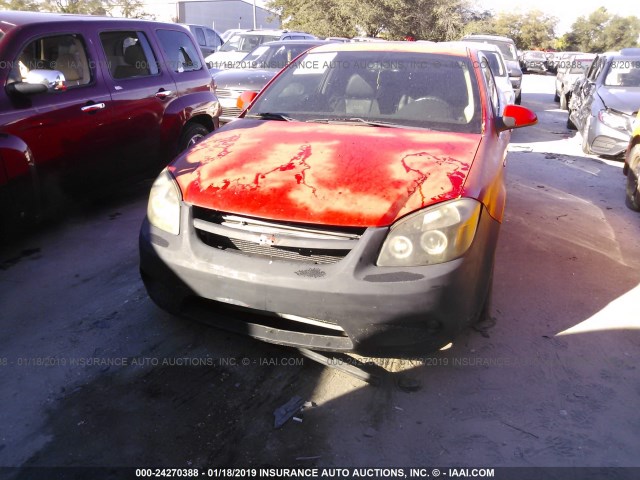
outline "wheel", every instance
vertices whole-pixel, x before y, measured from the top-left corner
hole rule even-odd
[[[626,196],[625,202],[628,208],[635,211],[640,211],[640,186],[639,182],[640,172],[640,145],[634,146],[629,155],[629,169],[627,173]]]
[[[560,97],[557,91],[556,91],[554,95],[554,102],[558,102],[560,99]]]
[[[515,99],[515,103],[516,105],[520,105],[521,103],[521,93],[519,93]]]
[[[191,123],[185,127],[180,137],[178,146],[179,152],[181,152],[191,147],[197,143],[209,133],[208,129],[202,125],[197,123]]]
[[[563,110],[568,110],[568,100],[567,95],[564,94],[560,95],[560,108]]]
[[[576,126],[575,125],[571,119],[571,111],[569,111],[566,124],[567,129],[572,130],[577,130]]]

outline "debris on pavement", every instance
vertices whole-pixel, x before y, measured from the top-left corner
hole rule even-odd
[[[278,429],[283,426],[286,422],[297,414],[305,403],[300,396],[294,396],[285,404],[275,410],[274,413],[275,420],[274,421],[274,428]]]

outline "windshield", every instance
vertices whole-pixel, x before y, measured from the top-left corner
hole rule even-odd
[[[639,87],[640,87],[640,58],[634,58],[628,60],[618,59],[614,59],[610,64],[604,83],[605,86]]]
[[[247,117],[280,115],[292,120],[332,122],[350,121],[371,122],[392,126],[425,128],[444,131],[481,133],[481,108],[478,101],[478,90],[472,65],[467,58],[444,55],[397,52],[368,52],[364,51],[320,52],[311,51],[291,64],[257,100],[247,113]]]
[[[544,53],[537,51],[529,51],[531,52],[526,52],[525,55],[526,58],[542,60],[546,60],[546,57]]]
[[[220,47],[219,51],[224,52],[231,52],[236,51],[249,53],[264,42],[274,41],[279,39],[279,35],[264,35],[241,33],[236,33],[229,40]]]
[[[469,41],[480,43],[484,43],[491,44],[497,46],[500,50],[503,56],[507,60],[517,60],[517,54],[514,43],[497,40],[491,40],[476,38],[468,37],[470,38],[464,38],[464,42]]]
[[[575,59],[571,61],[569,73],[574,74],[581,74],[585,73],[588,68],[590,67],[593,62],[593,59]]]
[[[482,51],[487,58],[489,62],[489,66],[494,76],[504,77],[508,76],[507,75],[506,69],[501,55],[496,52],[490,51]]]
[[[240,63],[240,68],[255,68],[282,69],[295,58],[302,53],[313,46],[305,43],[305,44],[268,45],[263,45],[255,49],[245,57]]]

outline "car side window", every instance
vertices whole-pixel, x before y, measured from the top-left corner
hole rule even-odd
[[[206,46],[206,43],[205,34],[202,28],[195,28],[195,34],[197,41],[200,46]]]
[[[604,64],[603,57],[598,57],[598,58],[593,64],[589,72],[588,77],[589,80],[595,82],[602,68],[603,62]]]
[[[155,75],[159,73],[158,65],[146,36],[143,32],[127,31],[110,31],[100,33],[100,38],[104,52],[108,60],[109,71],[114,79],[125,79]]]
[[[164,53],[168,61],[168,68],[177,73],[199,70],[202,68],[198,51],[188,35],[183,32],[171,30],[158,29],[157,35]]]
[[[42,37],[32,41],[24,47],[18,57],[14,60],[12,69],[10,73],[8,83],[19,82],[39,83],[53,78],[46,71],[62,73],[55,80],[56,85],[51,85],[50,91],[59,91],[78,87],[90,83],[92,79],[92,73],[84,41],[80,35],[76,34],[59,35]]]
[[[485,79],[490,100],[493,110],[494,115],[498,115],[500,111],[500,106],[499,97],[495,81],[492,74],[490,69],[488,60],[483,56],[479,56],[479,59]]]
[[[210,29],[205,29],[206,43],[207,46],[213,47],[217,47],[221,45],[223,43],[221,39],[216,33],[216,32]]]

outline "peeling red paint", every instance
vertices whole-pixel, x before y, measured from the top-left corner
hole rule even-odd
[[[294,122],[240,120],[202,142],[188,154],[175,161],[172,170],[187,202],[207,208],[276,220],[344,226],[388,226],[399,217],[414,210],[461,195],[481,138],[480,134],[464,134],[417,130],[380,128],[365,126],[339,126]],[[190,164],[199,165],[195,172],[189,168]]]

